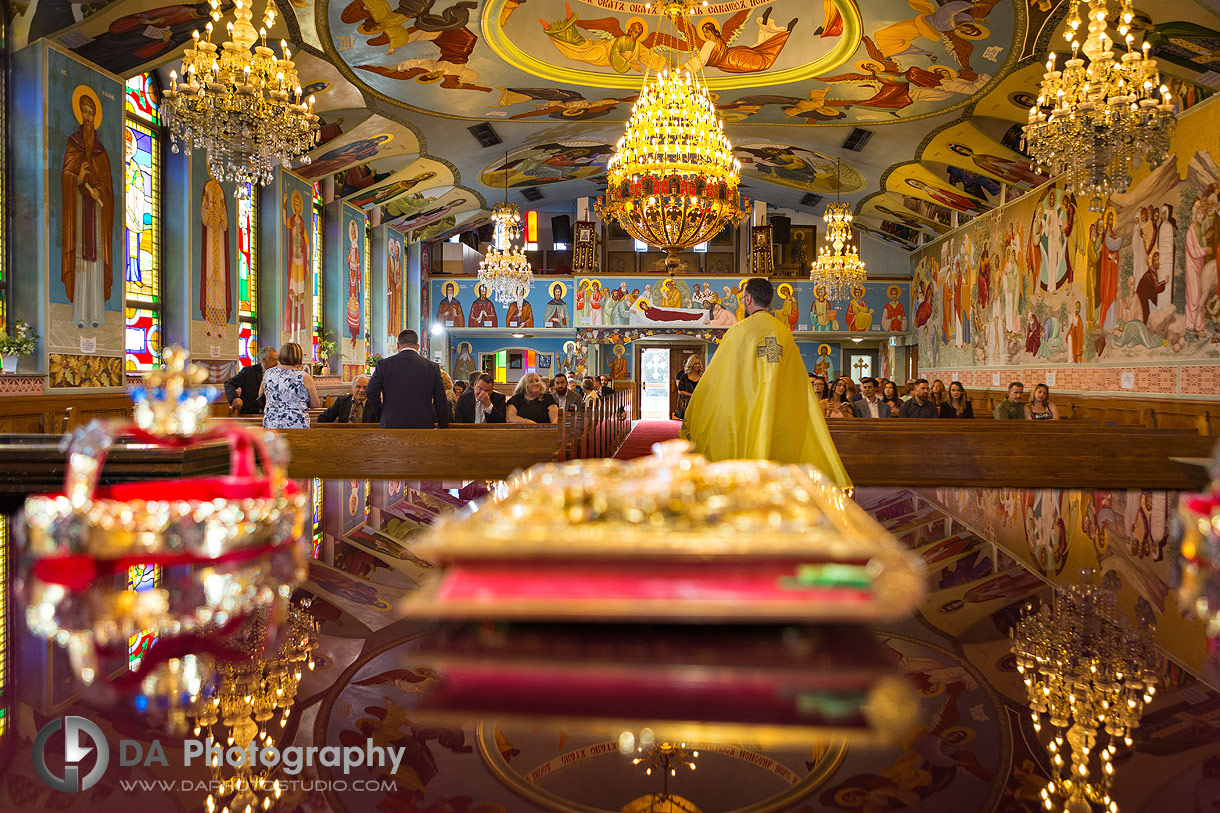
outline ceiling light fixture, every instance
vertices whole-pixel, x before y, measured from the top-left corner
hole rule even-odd
[[[278,58],[266,43],[266,34],[275,21],[275,12],[269,1],[262,27],[256,31],[252,24],[251,0],[235,0],[235,21],[228,24],[228,40],[218,48],[211,40],[213,25],[221,20],[220,0],[210,0],[212,22],[207,23],[202,41],[198,31],[193,32],[193,43],[185,48],[182,58],[183,81],[171,70],[169,87],[164,91],[162,109],[173,140],[172,151],[178,153],[180,142],[189,156],[192,148],[206,149],[211,177],[237,184],[237,198],[249,197],[249,186],[270,182],[276,165],[287,166],[303,156],[305,164],[310,161],[306,154],[317,144],[318,118],[313,112],[314,97],[305,100],[287,43],[281,39],[282,57]]]
[[[517,205],[508,203],[508,172],[506,168],[504,201],[495,205],[491,218],[493,225],[493,243],[478,268],[478,283],[485,286],[494,298],[503,305],[523,300],[527,297],[532,285],[532,269],[521,247],[513,247],[513,241],[522,237],[522,219]],[[505,153],[505,167],[509,164]]]
[[[656,74],[647,66],[642,88],[625,129],[607,165],[606,196],[597,198],[596,211],[604,221],[616,220],[630,236],[666,251],[665,269],[672,275],[680,265],[677,252],[708,241],[728,226],[737,226],[745,216],[747,200],[739,193],[740,166],[709,95],[698,52],[692,52],[689,64],[697,66],[694,73],[678,65],[678,52],[673,50],[665,68]],[[658,34],[663,40],[669,27],[673,42],[691,42],[679,32],[685,15],[692,14],[697,0],[658,0]]]
[[[1134,48],[1130,27],[1134,17],[1131,0],[1121,0],[1118,31],[1126,46],[1126,53],[1116,59],[1107,30],[1108,0],[1087,0],[1087,14],[1082,15],[1080,0],[1072,0],[1064,37],[1073,52],[1061,72],[1055,69],[1057,54],[1050,52],[1038,97],[1022,133],[1030,156],[1056,174],[1069,173],[1065,186],[1072,194],[1090,197],[1090,211],[1100,211],[1106,197],[1129,189],[1131,168],[1145,159],[1153,169],[1166,158],[1176,119],[1168,88],[1160,83],[1156,60],[1149,57],[1150,44],[1145,40],[1142,50]],[[1082,45],[1076,36],[1084,15],[1088,20],[1088,36]]]
[[[1071,583],[1063,590],[1055,590],[1051,605],[1043,604],[1035,613],[1029,604],[1011,634],[1018,672],[1023,679],[1036,733],[1046,721],[1054,728],[1047,746],[1051,778],[1040,794],[1046,811],[1062,810],[1068,813],[1089,813],[1097,804],[1106,813],[1118,813],[1118,806],[1110,794],[1114,773],[1114,756],[1120,744],[1128,748],[1145,706],[1155,693],[1157,653],[1153,641],[1153,621],[1149,614],[1133,626],[1117,612],[1117,579],[1112,572],[1103,584]],[[1082,578],[1090,578],[1093,572],[1084,570]]]
[[[827,300],[833,301],[847,300],[854,286],[863,285],[866,279],[865,263],[859,258],[857,248],[852,244],[851,225],[853,218],[850,205],[839,201],[839,190],[841,186],[841,163],[836,161],[835,181],[836,201],[826,206],[823,217],[825,228],[825,245],[819,249],[818,256],[811,268],[810,277],[816,287],[825,286]]]

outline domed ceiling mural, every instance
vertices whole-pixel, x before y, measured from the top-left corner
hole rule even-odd
[[[313,180],[334,179],[336,195],[424,233],[439,235],[477,223],[508,188],[509,200],[523,205],[526,189],[542,194],[529,208],[570,212],[573,199],[599,194],[606,164],[646,73],[674,64],[701,70],[740,159],[745,193],[778,209],[820,216],[825,197],[836,194],[854,205],[861,232],[908,250],[1043,183],[1046,176],[1023,156],[1020,131],[1039,84],[1048,47],[1059,44],[1067,0],[735,0],[698,6],[676,26],[662,22],[654,5],[614,0],[273,0],[276,19],[267,41],[286,41],[323,122],[323,141],[300,171]],[[45,36],[122,77],[153,70],[164,86],[192,32],[207,22],[209,3],[164,5],[165,0],[122,0],[85,4],[34,0],[11,4],[11,36],[18,47]],[[1220,65],[1220,15],[1206,3],[1171,0],[1136,10],[1136,45],[1147,41],[1180,105],[1189,106],[1208,96]],[[488,123],[499,143],[486,147],[467,130]],[[845,139],[859,127],[870,135],[859,152],[845,148]],[[233,0],[219,0],[222,13],[231,14]]]

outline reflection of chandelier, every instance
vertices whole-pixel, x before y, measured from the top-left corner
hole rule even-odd
[[[259,750],[275,744],[270,724],[279,713],[278,730],[286,726],[302,675],[303,667],[315,668],[310,654],[317,645],[317,624],[304,606],[292,605],[277,651],[269,658],[258,657],[266,629],[264,616],[243,630],[240,645],[250,657],[246,660],[218,665],[215,686],[195,697],[187,713],[195,718],[194,737],[204,732],[218,743],[248,751],[252,744]],[[234,813],[266,808],[283,793],[284,786],[270,775],[276,768],[253,765],[248,761],[230,771],[213,760],[212,772],[220,788],[207,797],[206,806],[209,813],[215,812],[218,801]]]
[[[852,287],[864,284],[866,277],[865,263],[859,258],[857,248],[852,244],[851,225],[853,218],[850,205],[839,201],[838,197],[840,166],[836,161],[836,202],[827,205],[823,217],[825,228],[825,245],[820,249],[811,269],[810,278],[816,286],[825,286],[827,300],[843,300],[849,298]]]
[[[607,165],[607,192],[597,203],[597,213],[605,220],[615,219],[632,237],[667,251],[666,268],[671,275],[679,265],[676,252],[710,240],[728,226],[739,225],[746,212],[738,187],[741,170],[710,97],[695,53],[696,75],[677,65],[674,59],[667,68],[654,76],[649,68],[623,135]],[[693,11],[695,0],[659,0],[662,30],[669,23],[676,41],[685,41],[678,33],[676,20]]]
[[[504,305],[526,299],[532,285],[532,269],[521,247],[513,247],[513,241],[522,235],[521,218],[517,205],[508,203],[507,199],[508,187],[506,173],[505,200],[494,207],[492,217],[494,230],[493,243],[479,266],[478,275],[479,284],[485,285],[496,300]]]
[[[1023,677],[1036,731],[1045,718],[1055,730],[1047,746],[1052,778],[1041,794],[1046,810],[1055,810],[1057,801],[1066,813],[1088,813],[1096,804],[1109,813],[1117,813],[1117,803],[1109,796],[1114,774],[1113,758],[1119,741],[1130,747],[1132,732],[1155,691],[1155,652],[1151,619],[1141,619],[1134,629],[1125,618],[1120,622],[1116,608],[1116,576],[1102,585],[1073,583],[1063,592],[1056,591],[1053,608],[1044,605],[1035,613],[1028,608],[1012,632],[1018,671]]]
[[[1056,54],[1050,53],[1037,102],[1030,110],[1024,135],[1030,156],[1056,174],[1067,172],[1066,188],[1074,194],[1091,196],[1090,211],[1100,211],[1104,197],[1128,190],[1131,167],[1146,157],[1151,167],[1157,167],[1167,155],[1175,121],[1168,88],[1160,84],[1156,61],[1148,56],[1149,43],[1145,40],[1142,51],[1134,49],[1130,26],[1134,16],[1130,0],[1122,0],[1118,29],[1128,51],[1117,59],[1107,33],[1107,0],[1088,0],[1088,37],[1082,45],[1076,36],[1081,23],[1080,0],[1073,0],[1064,36],[1073,51],[1062,72],[1055,70]]]
[[[313,113],[313,96],[303,102],[297,73],[286,42],[281,41],[283,57],[278,59],[266,43],[266,31],[273,25],[275,13],[270,4],[265,12],[264,27],[256,31],[252,24],[251,0],[235,0],[235,22],[228,24],[229,39],[219,49],[211,41],[213,23],[220,20],[219,0],[211,0],[211,20],[201,41],[198,30],[182,56],[182,83],[172,71],[170,85],[163,94],[163,108],[176,152],[181,141],[189,155],[191,148],[206,148],[212,178],[236,183],[238,198],[248,194],[247,185],[269,182],[276,164],[288,165],[315,146],[319,120]]]

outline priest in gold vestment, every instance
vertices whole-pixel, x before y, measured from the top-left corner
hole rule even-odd
[[[775,293],[772,284],[764,278],[750,278],[743,294],[747,318],[728,329],[689,402],[681,434],[692,442],[693,450],[713,461],[729,459],[768,459],[784,463],[813,465],[837,485],[846,488],[852,485],[834,446],[790,329],[767,310]]]

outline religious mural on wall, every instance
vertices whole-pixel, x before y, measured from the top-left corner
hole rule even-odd
[[[198,192],[197,213],[193,230],[199,256],[195,281],[192,286],[191,339],[192,354],[203,359],[236,359],[238,350],[237,331],[236,273],[237,269],[237,210],[232,185],[221,183],[209,176],[204,160],[194,160],[191,171],[196,175]]]
[[[344,204],[341,208],[341,223],[339,255],[340,259],[341,300],[343,308],[343,316],[340,340],[340,347],[344,364],[362,365],[366,355],[366,294],[365,219],[362,211]]]
[[[55,168],[47,193],[51,251],[50,255],[47,348],[52,351],[123,358],[124,352],[124,252],[123,231],[125,219],[121,211],[124,161],[123,85],[52,49],[48,51],[47,136],[48,166]]]
[[[727,328],[746,317],[742,294],[747,278],[673,277],[634,277],[614,278],[604,277],[580,277],[575,280],[574,323],[576,327],[625,326],[646,326],[680,328],[692,326]],[[772,309],[794,331],[835,332],[904,332],[906,284],[867,283],[854,288],[846,302],[829,301],[824,286],[816,286],[808,280],[790,281],[777,279]]]
[[[290,173],[282,172],[281,199],[279,203],[283,235],[283,258],[284,256],[281,342],[295,342],[305,347],[309,341],[313,328],[313,274],[314,252],[320,248],[313,244],[313,190],[312,185]]]
[[[1103,212],[1088,212],[1088,204],[1055,185],[1043,188],[913,254],[912,312],[923,365],[932,368],[1050,364],[1075,365],[1114,362],[1158,362],[1220,358],[1220,300],[1217,296],[1216,254],[1220,244],[1220,175],[1211,149],[1191,150],[1217,119],[1208,107],[1181,120],[1171,156],[1156,170],[1138,172],[1129,192],[1111,196]]]
[[[393,229],[387,229],[386,242],[387,319],[387,348],[396,348],[398,335],[404,328],[404,317],[406,308],[404,262],[406,250],[402,234]]]
[[[434,278],[431,282],[436,312],[426,314],[425,325],[434,323],[444,328],[573,328],[571,298],[572,278],[560,280],[537,277],[527,298],[503,304],[492,298],[490,290],[475,279]]]

